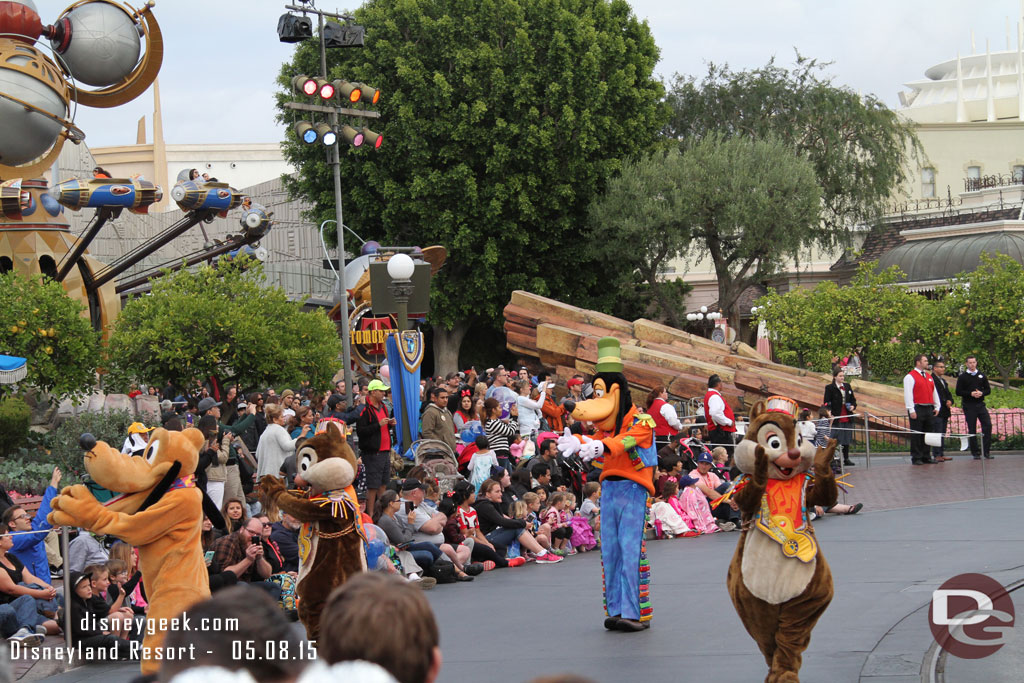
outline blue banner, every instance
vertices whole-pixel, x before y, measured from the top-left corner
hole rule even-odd
[[[390,377],[394,415],[396,420],[396,451],[404,454],[419,437],[420,377],[420,367],[423,356],[423,337],[419,331],[404,331],[400,335],[394,334],[387,336],[386,348]]]

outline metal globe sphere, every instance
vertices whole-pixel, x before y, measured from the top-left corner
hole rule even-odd
[[[127,78],[138,63],[141,52],[141,43],[138,26],[126,12],[116,6],[102,3],[91,3],[76,7],[61,18],[71,22],[71,39],[61,56],[74,78],[84,84],[101,87],[113,86]],[[59,52],[59,44],[51,40],[51,45]]]
[[[361,248],[360,255],[368,255],[377,253],[379,251],[380,247],[379,243],[373,240],[364,243]]]
[[[0,163],[10,166],[19,166],[32,161],[44,154],[54,145],[62,129],[61,123],[35,111],[28,110],[15,101],[0,97],[0,156]],[[42,55],[15,54],[0,62],[0,92],[14,97],[62,119],[66,118],[68,111],[67,104],[60,93],[36,75],[14,70],[11,65],[26,66]]]

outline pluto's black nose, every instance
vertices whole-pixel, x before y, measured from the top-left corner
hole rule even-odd
[[[96,438],[90,433],[83,433],[80,437],[79,444],[82,449],[87,452],[92,450],[96,446],[97,442]]]

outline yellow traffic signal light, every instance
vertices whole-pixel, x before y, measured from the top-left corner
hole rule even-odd
[[[363,95],[358,84],[349,82],[344,80],[335,80],[333,83],[338,99],[342,102],[354,103],[359,101]]]

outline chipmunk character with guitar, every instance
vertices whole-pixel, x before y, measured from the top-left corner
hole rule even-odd
[[[791,399],[775,396],[754,405],[744,439],[735,448],[735,464],[743,472],[731,494],[743,516],[743,530],[728,571],[727,588],[739,617],[761,651],[770,669],[765,682],[798,682],[803,652],[809,644],[811,631],[833,598],[833,584],[830,570],[819,549],[807,512],[815,505],[832,506],[837,500],[837,486],[830,464],[837,442],[831,439],[825,448],[816,449],[811,442],[802,438],[797,427],[798,405]]]

